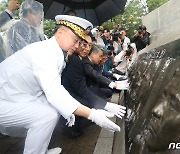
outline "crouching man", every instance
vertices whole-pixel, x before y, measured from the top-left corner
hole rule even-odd
[[[87,118],[100,126],[108,129],[112,131],[120,131],[120,127],[107,118],[113,116],[113,114],[103,110],[91,109],[81,104],[72,97],[70,95],[61,84],[61,74],[64,64],[64,59],[63,50],[69,51],[70,50],[75,50],[79,47],[79,43],[84,39],[87,33],[92,26],[90,22],[84,19],[78,17],[65,15],[59,15],[55,18],[58,26],[55,34],[51,39],[31,44],[20,50],[0,63],[0,73],[1,71],[0,80],[0,125],[4,127],[12,127],[14,126],[28,128],[23,154],[59,154],[62,148],[58,148],[47,150],[52,134],[60,115],[67,119],[74,116],[73,114]]]

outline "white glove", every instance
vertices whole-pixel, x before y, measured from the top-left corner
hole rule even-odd
[[[122,118],[126,112],[126,107],[116,104],[108,102],[107,102],[106,106],[103,108],[109,112],[113,113],[118,117],[122,119]]]
[[[123,75],[115,74],[113,74],[113,78],[114,77],[118,80],[121,78],[123,80],[127,79],[127,76]]]
[[[113,132],[118,131],[120,131],[120,127],[110,120],[109,121],[108,116],[109,118],[114,116],[114,114],[106,111],[104,110],[99,109],[95,110],[97,109],[92,109],[90,114],[88,118],[90,120],[95,123],[101,127],[105,128]]]
[[[116,81],[117,85],[116,89],[121,90],[128,90],[129,89],[129,85],[128,80],[124,80],[122,81]]]
[[[75,123],[75,115],[73,114],[71,114],[70,117],[67,118],[66,126],[67,125],[69,126],[67,127],[72,127]]]
[[[109,85],[110,88],[113,89],[115,85],[115,82],[111,82]]]

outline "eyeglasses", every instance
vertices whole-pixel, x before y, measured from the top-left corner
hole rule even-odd
[[[75,35],[72,31],[68,29],[69,30],[64,30],[73,38],[74,42],[73,40],[75,46],[76,43],[77,44],[80,46],[81,46],[82,40]]]
[[[91,49],[92,47],[92,43],[87,43],[89,42],[82,41],[80,45],[80,47],[83,47],[87,49]]]

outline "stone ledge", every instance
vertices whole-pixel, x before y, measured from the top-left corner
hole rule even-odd
[[[119,119],[115,117],[114,116],[111,120],[114,122],[115,122],[121,127],[121,131],[120,132],[116,132],[114,133],[109,131],[102,128],[97,141],[94,152],[93,154],[125,154],[125,137],[124,124],[124,120]],[[111,101],[117,104],[119,104],[119,93],[114,93],[112,98]],[[120,97],[124,94],[122,91]],[[120,142],[120,146],[119,144]],[[120,147],[120,151],[119,149]]]

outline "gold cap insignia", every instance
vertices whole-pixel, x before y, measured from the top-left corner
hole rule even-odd
[[[69,28],[76,34],[80,37],[80,38],[85,39],[86,34],[87,36],[86,30],[85,30],[81,27],[78,25],[68,21],[64,20],[59,20],[58,22],[57,20],[57,25],[63,25]]]

